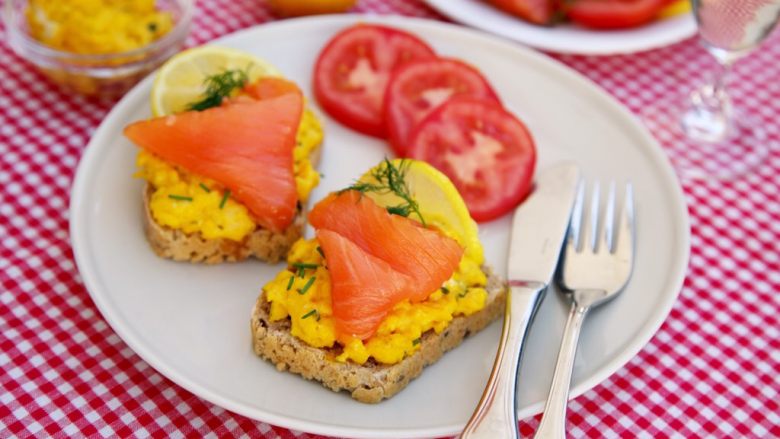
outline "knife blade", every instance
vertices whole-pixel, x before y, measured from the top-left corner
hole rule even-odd
[[[533,193],[515,210],[510,241],[508,264],[508,282],[510,289],[508,294],[501,338],[491,374],[480,402],[460,437],[469,439],[480,438],[518,438],[515,398],[518,365],[523,351],[525,335],[555,271],[566,234],[580,178],[580,172],[575,164],[566,162],[556,165],[544,171],[538,176]]]
[[[535,282],[549,284],[555,271],[568,226],[580,178],[577,166],[571,163],[564,163],[548,169],[539,177],[533,194],[516,209],[513,220],[508,261],[508,282]]]

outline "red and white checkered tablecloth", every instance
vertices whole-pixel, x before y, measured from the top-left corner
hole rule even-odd
[[[11,52],[5,41],[5,28],[0,29],[0,186],[0,436],[209,436],[312,437],[236,415],[197,397],[164,378],[128,348],[103,319],[84,288],[74,262],[68,235],[69,190],[84,146],[114,101],[91,100],[62,93]],[[762,48],[736,65],[731,88],[737,104],[764,123],[774,149],[755,174],[730,182],[690,181],[684,185],[692,221],[692,252],[686,284],[668,319],[648,345],[634,359],[607,380],[569,403],[569,430],[572,437],[595,436],[620,437],[780,437],[780,146],[780,32],[776,32]],[[602,57],[552,56],[589,77],[635,112],[660,99],[691,88],[716,66],[693,39],[670,47],[634,55]],[[198,6],[189,45],[200,44],[227,33],[273,19],[262,1],[201,0]],[[418,0],[362,0],[355,10],[442,18]],[[521,421],[521,434],[531,436],[539,421],[539,416]]]

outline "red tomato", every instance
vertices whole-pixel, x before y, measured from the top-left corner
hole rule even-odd
[[[533,139],[523,123],[493,101],[465,96],[459,96],[451,99],[428,115],[418,126],[412,135],[408,152],[409,157],[426,161],[447,175],[453,182],[463,197],[473,218],[480,222],[495,219],[508,212],[525,198],[530,191],[536,159],[536,153]]]
[[[499,99],[486,79],[474,68],[456,59],[435,58],[409,63],[395,70],[391,76],[385,96],[384,115],[387,131],[391,145],[399,156],[405,156],[410,134],[413,129],[425,116],[452,96],[466,95],[488,99],[500,104]]]
[[[318,56],[314,72],[314,93],[321,106],[334,118],[345,125],[363,133],[379,137],[384,137],[384,124],[382,112],[385,89],[391,72],[394,68],[414,60],[435,57],[434,52],[428,45],[413,35],[402,31],[378,25],[359,24],[343,30],[333,37]]]
[[[554,1],[550,0],[487,0],[496,7],[533,23],[540,24],[549,24],[552,18],[554,9]]]
[[[600,29],[613,29],[633,27],[652,21],[665,6],[670,3],[670,0],[577,0],[569,3],[565,3],[564,10],[572,21],[583,26]]]

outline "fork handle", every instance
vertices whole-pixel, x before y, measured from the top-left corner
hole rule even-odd
[[[566,415],[567,405],[572,373],[580,331],[585,317],[590,309],[590,305],[578,305],[577,301],[573,301],[565,327],[549,394],[545,406],[542,419],[534,437],[542,439],[556,439],[565,438]]]
[[[515,397],[518,366],[523,349],[525,335],[546,290],[545,283],[510,281],[510,290],[507,295],[506,306],[501,338],[492,371],[480,402],[459,438],[464,439],[478,439],[519,438]]]

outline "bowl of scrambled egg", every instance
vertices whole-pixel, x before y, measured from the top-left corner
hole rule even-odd
[[[3,15],[7,31],[8,42],[18,55],[27,60],[51,80],[68,90],[87,95],[115,97],[122,94],[173,54],[180,50],[188,33],[194,9],[194,0],[140,0],[129,2],[120,2],[109,0],[5,0]]]

